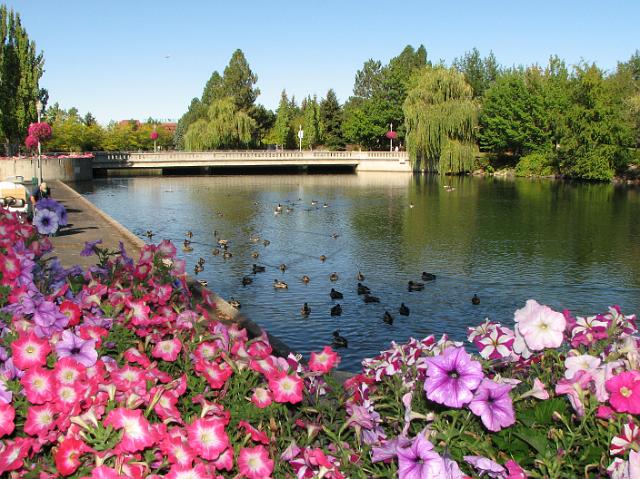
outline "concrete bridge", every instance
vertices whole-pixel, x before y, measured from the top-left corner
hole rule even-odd
[[[329,151],[319,150],[313,151],[283,150],[279,151],[265,150],[240,150],[234,151],[220,150],[205,152],[163,152],[143,153],[121,152],[96,152],[92,164],[93,170],[117,174],[117,170],[179,170],[198,169],[208,171],[230,168],[298,168],[302,169],[331,168],[351,169],[355,171],[385,171],[412,172],[412,167],[406,152],[365,151]]]

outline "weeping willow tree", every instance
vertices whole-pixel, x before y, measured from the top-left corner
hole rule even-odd
[[[406,130],[406,143],[412,162],[428,171],[443,174],[457,174],[472,170],[478,150],[475,135],[477,124],[477,106],[473,100],[473,90],[466,82],[463,74],[455,70],[442,67],[427,67],[414,74],[409,85],[408,95],[403,106]]]
[[[257,127],[255,120],[243,111],[238,110],[232,98],[226,97],[219,100],[213,101],[208,110],[208,119],[200,119],[190,125],[185,136],[185,149],[189,151],[201,151],[215,149],[228,149],[248,146],[252,140]]]

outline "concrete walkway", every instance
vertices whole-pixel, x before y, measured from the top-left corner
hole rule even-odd
[[[69,267],[78,264],[85,268],[96,264],[96,259],[94,255],[87,257],[79,256],[87,241],[104,240],[101,246],[112,250],[117,249],[121,240],[129,256],[137,260],[141,249],[145,245],[144,241],[137,237],[74,190],[61,181],[49,181],[52,198],[64,205],[68,214],[68,226],[60,230],[57,236],[51,238],[54,248],[54,253],[61,261],[64,267]]]

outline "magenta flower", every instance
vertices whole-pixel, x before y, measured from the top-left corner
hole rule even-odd
[[[469,403],[473,398],[473,392],[481,382],[484,376],[480,362],[471,360],[471,356],[462,348],[448,347],[440,355],[425,359],[428,364],[427,376],[424,385],[428,400],[451,407],[459,408]]]
[[[509,385],[502,385],[488,379],[484,379],[476,391],[474,396],[469,405],[469,409],[475,414],[480,417],[486,428],[491,431],[498,431],[515,423],[515,416],[512,401],[509,395],[511,388]]]
[[[37,146],[38,142],[38,140],[35,136],[28,135],[25,140],[25,145],[29,150],[33,149]]]
[[[422,479],[446,477],[445,472],[445,465],[442,457],[434,451],[432,443],[426,439],[422,433],[415,437],[413,441],[409,447],[397,449],[398,463],[399,464],[398,475],[399,479]]]
[[[50,337],[55,332],[63,330],[67,326],[69,319],[65,314],[61,313],[58,306],[52,302],[44,300],[38,304],[33,314],[33,320],[36,326],[35,329],[35,333],[40,337]]]
[[[83,340],[68,330],[62,331],[62,340],[56,344],[55,348],[59,359],[69,357],[73,359],[87,367],[93,366],[97,360],[98,354],[95,348],[95,340]]]
[[[506,471],[504,467],[492,460],[488,458],[481,456],[464,456],[464,460],[475,468],[479,472],[481,476],[485,474],[492,478],[503,478]]]

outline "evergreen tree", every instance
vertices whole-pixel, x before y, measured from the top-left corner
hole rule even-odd
[[[19,14],[0,5],[0,134],[4,139],[6,154],[12,154],[22,142],[27,133],[29,124],[37,120],[36,101],[48,97],[45,90],[41,90],[38,84],[43,72],[44,61],[42,53],[37,53],[35,43],[30,41],[26,31],[22,26]]]
[[[205,105],[210,105],[213,101],[221,99],[224,95],[223,79],[217,71],[214,71],[209,79],[206,84],[201,98],[201,102]]]
[[[184,137],[191,124],[195,123],[198,119],[206,119],[207,115],[207,105],[199,100],[198,98],[193,98],[187,112],[179,119],[174,135],[174,144],[176,148],[180,150],[184,149]]]
[[[330,88],[325,98],[320,101],[320,114],[321,120],[324,130],[324,135],[323,142],[330,150],[336,150],[344,148],[344,140],[342,134],[342,110],[334,90]]]
[[[323,126],[321,121],[320,108],[316,96],[312,97],[314,98],[308,97],[302,109],[304,117],[303,127],[304,131],[303,146],[313,149],[322,142],[322,138]]]
[[[295,147],[295,141],[294,132],[291,126],[291,122],[293,114],[290,101],[289,100],[285,90],[282,90],[281,99],[276,114],[276,118],[272,133],[270,137],[275,143],[286,149],[290,149]]]
[[[242,50],[238,49],[233,54],[228,65],[225,69],[221,88],[224,95],[232,98],[238,110],[249,111],[261,91],[254,87],[258,79],[257,75],[252,72]]]
[[[466,52],[462,58],[454,60],[453,65],[457,70],[463,73],[468,84],[473,88],[474,98],[481,98],[489,86],[497,79],[499,72],[499,67],[492,51],[489,56],[482,60],[480,53],[477,48],[473,48],[470,52]]]

